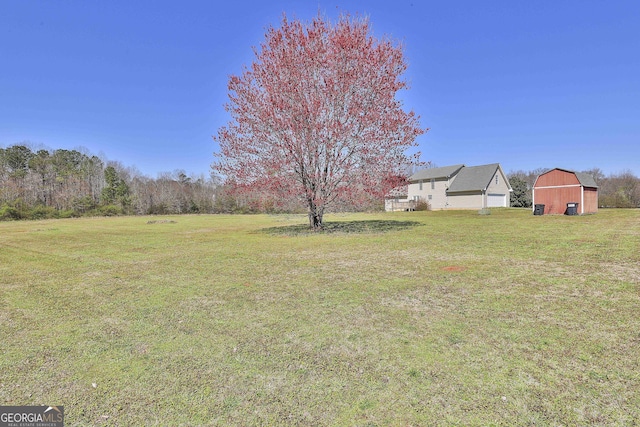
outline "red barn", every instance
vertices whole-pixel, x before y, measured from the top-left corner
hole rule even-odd
[[[535,210],[535,205],[544,205],[544,214],[562,214],[567,213],[568,208],[567,204],[578,203],[576,214],[596,213],[598,208],[598,187],[593,177],[586,173],[580,173],[558,168],[555,168],[538,176],[534,184],[532,191],[533,204]]]

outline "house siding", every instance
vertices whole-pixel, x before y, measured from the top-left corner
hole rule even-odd
[[[476,192],[460,192],[455,194],[455,196],[448,197],[449,203],[448,208],[455,209],[479,209],[483,208],[485,203],[483,195]]]
[[[423,180],[422,189],[421,191],[419,182],[409,184],[408,189],[408,198],[414,201],[416,197],[429,203],[431,209],[444,209],[448,207],[447,201],[446,190],[449,186],[450,180],[445,178],[434,179],[434,189],[431,188],[431,180]],[[428,199],[430,195],[432,199]]]
[[[487,188],[486,193],[489,194],[505,194],[505,203],[504,207],[510,207],[510,193],[506,178],[499,169],[496,173],[492,178],[490,183]],[[496,179],[496,174],[498,177],[498,184],[495,183]],[[481,207],[487,207],[485,199],[485,205]]]

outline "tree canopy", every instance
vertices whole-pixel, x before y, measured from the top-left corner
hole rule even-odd
[[[321,229],[324,211],[345,201],[352,202],[366,196],[382,198],[389,190],[404,181],[408,165],[419,163],[419,153],[409,155],[406,150],[416,146],[415,138],[426,131],[419,126],[419,117],[413,112],[404,111],[395,94],[408,85],[401,77],[407,67],[401,47],[386,39],[375,38],[371,33],[368,20],[342,15],[335,24],[319,15],[308,23],[283,17],[280,28],[269,28],[252,64],[239,75],[231,76],[228,84],[229,101],[226,107],[232,121],[220,128],[214,138],[220,148],[212,167],[238,189],[260,189],[277,195],[283,199],[298,198],[307,206],[310,226]]]
[[[510,197],[511,201],[511,207],[531,207],[532,203],[530,189],[526,181],[522,178],[518,176],[512,176],[509,180],[511,186],[513,190],[513,192]]]

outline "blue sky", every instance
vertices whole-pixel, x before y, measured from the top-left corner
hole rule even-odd
[[[640,177],[640,1],[443,1],[423,2],[418,0],[372,1],[133,1],[34,1],[0,0],[0,148],[25,141],[50,148],[86,148],[91,152],[122,163],[152,177],[160,172],[181,169],[193,174],[208,173],[216,146],[210,137],[229,119],[222,106],[226,102],[228,75],[238,73],[253,60],[252,46],[259,45],[269,24],[277,27],[283,14],[308,21],[320,11],[333,20],[342,12],[369,16],[376,36],[386,35],[403,43],[409,68],[405,76],[412,87],[399,95],[408,109],[414,109],[429,132],[418,139],[423,160],[442,166],[460,163],[471,165],[500,162],[506,171],[553,167],[580,170],[598,167],[608,174],[628,169]]]

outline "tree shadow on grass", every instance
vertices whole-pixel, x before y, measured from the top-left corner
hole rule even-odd
[[[351,221],[325,222],[323,230],[315,231],[306,224],[272,227],[262,229],[261,231],[269,234],[278,235],[295,236],[325,234],[363,234],[382,233],[394,231],[404,230],[423,225],[422,223],[415,221],[377,220],[364,220],[360,221]]]

